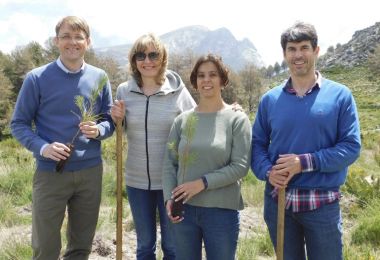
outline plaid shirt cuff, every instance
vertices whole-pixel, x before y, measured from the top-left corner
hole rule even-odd
[[[303,154],[299,155],[299,157],[301,164],[301,171],[302,173],[315,171],[316,169],[315,160],[312,154],[308,153],[309,154]]]

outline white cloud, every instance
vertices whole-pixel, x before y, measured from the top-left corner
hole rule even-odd
[[[345,1],[320,0],[309,5],[303,0],[274,1],[274,0],[261,1],[233,0],[220,2],[200,0],[148,0],[142,1],[108,0],[104,1],[84,0],[62,0],[58,1],[38,0],[0,0],[0,50],[10,50],[15,43],[27,43],[33,40],[42,43],[50,36],[54,34],[54,27],[60,18],[66,15],[77,15],[85,18],[88,22],[94,35],[102,37],[101,43],[118,44],[132,42],[141,35],[148,32],[153,32],[160,35],[184,26],[195,25],[203,25],[213,30],[223,26],[229,29],[238,39],[247,38],[252,41],[267,64],[272,64],[276,61],[282,62],[282,52],[279,41],[281,32],[297,20],[302,20],[314,24],[319,34],[322,52],[329,46],[347,42],[356,30],[360,30],[372,25],[380,20],[378,13],[380,3],[370,0],[357,0],[353,3]],[[93,43],[96,47],[96,38]]]
[[[32,41],[36,41],[42,44],[48,37],[52,35],[51,28],[46,27],[46,21],[40,16],[36,16],[32,14],[28,13],[14,13],[9,16],[7,20],[0,21],[1,30],[0,33],[0,38],[6,40],[4,41],[2,40],[0,44],[0,49],[3,51],[8,52],[12,50],[17,46],[24,45]]]
[[[8,4],[21,3],[23,3],[29,0],[0,0],[0,6],[4,6]]]

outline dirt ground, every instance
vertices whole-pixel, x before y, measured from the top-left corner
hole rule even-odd
[[[252,235],[254,230],[260,229],[264,229],[265,227],[264,221],[262,217],[261,209],[258,209],[250,207],[246,207],[245,209],[240,212],[240,237],[248,237]],[[101,235],[96,235],[93,244],[93,250],[90,256],[90,260],[95,260],[116,259],[116,249],[115,240],[104,240]],[[136,241],[136,235],[134,231],[130,231],[126,232],[124,230],[123,235],[123,259],[135,259]],[[160,245],[160,237],[159,226],[157,234],[158,240],[157,245]],[[122,225],[128,225],[125,221]]]

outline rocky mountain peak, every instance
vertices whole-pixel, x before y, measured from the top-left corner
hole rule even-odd
[[[211,52],[221,56],[228,66],[237,71],[243,68],[246,63],[253,63],[259,67],[265,66],[260,55],[253,44],[247,39],[241,41],[237,40],[229,30],[223,27],[215,30],[210,30],[203,26],[196,25],[184,27],[159,36],[168,49],[169,53],[175,53],[180,54],[190,50],[195,54],[198,55],[206,54]],[[128,62],[127,57],[128,50],[131,48],[131,44],[124,44],[126,45],[113,46],[96,50],[103,55],[107,55],[118,61],[121,66],[125,66]]]
[[[360,65],[366,62],[370,54],[373,53],[377,45],[380,44],[380,22],[377,22],[376,24],[365,29],[356,31],[353,35],[350,41],[345,44],[339,45],[334,49],[329,51],[325,54],[319,58],[318,65],[319,68],[326,68],[336,66],[352,67],[355,66]]]

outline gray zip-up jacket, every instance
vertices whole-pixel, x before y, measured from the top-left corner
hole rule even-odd
[[[126,172],[126,185],[136,188],[150,190],[162,190],[162,170],[168,135],[175,117],[181,113],[194,107],[196,104],[180,77],[177,73],[168,70],[166,73],[166,79],[159,91],[152,95],[146,96],[133,78],[128,81],[123,83],[118,86],[116,96],[118,100],[124,100],[126,108],[125,125],[128,144],[127,152],[127,156],[125,168]]]

